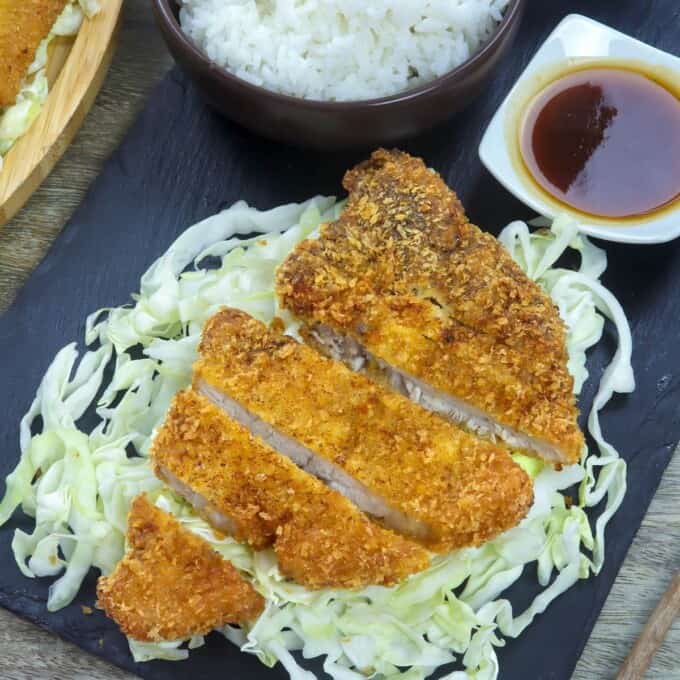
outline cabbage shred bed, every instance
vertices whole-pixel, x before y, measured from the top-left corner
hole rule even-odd
[[[557,597],[580,580],[600,572],[605,558],[605,527],[623,500],[626,488],[626,465],[601,432],[599,414],[614,393],[634,390],[629,326],[619,303],[599,281],[607,265],[605,253],[578,234],[577,226],[563,217],[533,232],[521,221],[508,225],[498,237],[522,269],[551,295],[566,325],[569,365],[578,393],[587,379],[586,351],[600,341],[607,318],[619,334],[616,352],[601,378],[587,424],[597,451],[584,450],[581,462],[557,471],[530,457],[514,456],[534,479],[534,505],[520,525],[480,547],[435,557],[430,568],[391,588],[373,586],[360,591],[325,590],[310,591],[281,577],[273,551],[255,552],[229,538],[218,536],[189,506],[154,477],[148,458],[149,444],[175,393],[188,385],[203,323],[224,304],[239,308],[266,322],[281,315],[290,334],[296,334],[295,320],[278,308],[274,290],[275,270],[297,243],[315,234],[321,223],[337,218],[343,207],[332,198],[321,197],[261,213],[242,202],[186,230],[143,276],[133,305],[99,310],[86,320],[85,351],[80,356],[74,343],[63,348],[52,361],[20,426],[21,461],[7,479],[6,493],[0,504],[0,523],[6,523],[18,506],[36,521],[31,535],[17,529],[11,546],[18,566],[27,577],[54,577],[46,607],[53,612],[73,602],[90,567],[108,575],[124,553],[126,519],[131,500],[143,491],[233,563],[269,602],[261,617],[249,628],[224,627],[222,635],[269,666],[280,662],[294,680],[310,680],[315,677],[300,665],[300,658],[323,657],[323,668],[334,680],[356,680],[367,677],[419,680],[455,660],[463,669],[446,674],[447,680],[494,680],[499,671],[495,648],[518,636]],[[183,659],[204,640],[199,637],[158,644],[129,642],[135,660]],[[525,612],[513,611],[510,586],[526,571],[541,590]],[[581,255],[578,269],[556,267],[557,260],[569,249]],[[78,428],[80,416],[95,408],[99,423],[88,433]],[[578,498],[569,503],[561,491],[579,484]],[[208,256],[220,263],[216,269],[200,267]],[[113,377],[106,383],[105,368],[113,366]],[[39,418],[42,431],[31,434]]]

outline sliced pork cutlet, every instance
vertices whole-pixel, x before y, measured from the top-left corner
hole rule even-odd
[[[29,68],[34,59],[39,45],[48,34],[59,16],[70,0],[0,0],[0,109],[13,105]]]
[[[306,346],[238,310],[224,309],[207,322],[199,349],[200,357],[194,367],[194,388],[302,468],[315,475],[390,528],[415,539],[439,552],[481,543],[520,522],[532,500],[532,483],[506,450],[463,431],[406,399]]]
[[[157,642],[183,639],[195,635],[203,635],[228,623],[240,623],[256,619],[264,608],[264,600],[227,560],[223,559],[209,544],[185,528],[173,516],[153,505],[143,494],[133,501],[128,518],[127,540],[128,552],[110,575],[99,579],[97,589],[98,602],[127,636],[142,642]]]
[[[259,549],[273,544],[282,574],[309,588],[359,588],[371,585],[392,585],[429,566],[429,554],[420,546],[374,523],[339,493],[329,488],[255,437],[206,398],[190,389],[176,395],[165,421],[154,439],[152,454],[156,474],[197,508],[212,525]]]
[[[276,279],[280,303],[306,325],[302,334],[318,348],[355,369],[370,372],[428,409],[467,426],[482,436],[502,439],[512,448],[536,455],[555,465],[579,461],[584,439],[577,423],[578,412],[567,362],[565,328],[549,296],[523,273],[497,239],[468,222],[460,201],[437,174],[426,168],[423,162],[402,152],[379,150],[369,160],[347,173],[343,184],[349,192],[348,203],[338,221],[322,226],[319,238],[303,241],[280,267]]]

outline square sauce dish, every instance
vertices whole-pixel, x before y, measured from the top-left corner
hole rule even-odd
[[[564,212],[576,220],[584,234],[607,240],[628,243],[647,244],[668,242],[680,236],[680,59],[581,15],[570,15],[561,21],[536,53],[492,119],[479,146],[480,160],[504,187],[537,212],[550,218]]]

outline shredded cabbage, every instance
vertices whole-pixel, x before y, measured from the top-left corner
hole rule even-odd
[[[266,610],[250,628],[226,627],[220,631],[229,640],[270,667],[279,661],[294,680],[308,680],[315,677],[300,666],[299,658],[324,657],[324,670],[336,680],[378,677],[417,680],[456,660],[462,669],[449,672],[448,680],[495,680],[499,671],[495,648],[518,635],[555,599],[578,581],[601,571],[605,553],[605,527],[621,502],[626,489],[626,464],[602,435],[598,415],[614,393],[634,390],[631,332],[620,305],[598,280],[606,268],[606,254],[578,233],[577,225],[562,217],[544,229],[531,232],[525,223],[511,223],[499,237],[519,266],[551,295],[566,325],[569,366],[578,393],[588,377],[585,352],[601,339],[606,317],[618,333],[618,348],[601,381],[587,422],[598,452],[583,451],[581,462],[557,471],[537,460],[515,453],[515,459],[534,480],[534,504],[520,525],[480,547],[434,558],[429,569],[392,588],[370,587],[358,592],[335,590],[310,591],[281,577],[273,551],[255,552],[229,538],[220,537],[179,498],[153,477],[147,455],[152,434],[163,418],[173,394],[188,384],[201,329],[207,318],[225,304],[241,308],[267,323],[279,313],[293,335],[297,328],[293,318],[278,309],[274,292],[275,269],[298,242],[316,234],[320,223],[337,218],[343,206],[331,198],[318,198],[260,213],[241,202],[185,231],[144,275],[133,305],[99,310],[87,318],[85,340],[88,348],[79,360],[75,344],[62,348],[45,374],[34,401],[21,424],[21,461],[8,477],[5,496],[0,503],[0,523],[6,523],[18,505],[36,521],[32,535],[16,530],[12,547],[17,564],[26,576],[56,576],[46,605],[51,612],[73,601],[90,566],[108,574],[123,554],[127,511],[133,497],[144,491],[239,568],[268,600]],[[129,643],[135,660],[187,658],[188,650],[203,643],[202,637],[157,644]],[[536,563],[539,593],[525,611],[514,615],[511,588],[531,563]],[[88,408],[96,408],[99,424],[89,433],[79,431],[78,421]],[[572,271],[555,265],[569,248],[580,254],[580,267]],[[579,499],[567,499],[562,491],[579,484]],[[37,417],[42,419],[42,432],[31,436]],[[105,368],[113,366],[113,378],[105,385]],[[585,514],[605,499],[604,510]],[[203,267],[208,258],[218,267]]]
[[[2,171],[3,158],[19,137],[23,136],[38,116],[48,95],[48,83],[46,73],[48,58],[48,48],[53,39],[58,36],[73,36],[77,33],[85,16],[91,17],[99,11],[99,4],[92,0],[72,0],[63,10],[48,35],[43,39],[38,48],[34,59],[27,72],[26,78],[13,104],[5,109],[0,108],[0,171]]]

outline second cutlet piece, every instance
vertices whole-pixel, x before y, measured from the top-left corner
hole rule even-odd
[[[190,502],[215,527],[249,543],[257,550],[274,545],[281,572],[306,587],[359,588],[371,585],[391,585],[429,566],[429,555],[423,548],[372,522],[339,493],[332,490],[260,441],[203,396],[190,389],[175,396],[165,421],[154,439],[151,453],[156,474]]]
[[[386,526],[416,539],[434,550],[443,551],[480,543],[519,523],[532,502],[532,486],[528,477],[504,449],[465,432],[416,405],[398,393],[386,389],[358,374],[237,310],[225,309],[210,319],[205,326],[194,371],[194,387],[284,455],[351,499],[359,508],[381,520]]]

